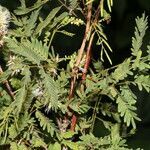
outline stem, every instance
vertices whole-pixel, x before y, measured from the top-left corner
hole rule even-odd
[[[82,57],[85,47],[88,35],[88,33],[89,33],[91,28],[90,27],[91,23],[92,9],[92,3],[91,3],[86,7],[88,8],[87,19],[86,27],[84,37],[80,48],[78,52],[77,60],[75,66],[78,66],[79,65],[82,58]]]
[[[88,33],[90,30],[90,25],[92,13],[92,3],[91,3],[86,7],[88,7],[87,20],[86,26],[85,33],[81,46],[78,52],[77,60],[75,66],[77,66],[79,65],[82,58],[82,57],[85,47],[87,39]],[[71,81],[71,86],[69,96],[69,98],[70,100],[73,96],[75,85],[76,79],[76,75],[78,72],[77,68],[75,67],[74,67],[72,71],[73,75]]]
[[[82,80],[85,80],[87,71],[90,63],[91,57],[91,50],[93,49],[91,49],[94,37],[94,34],[96,33],[93,33],[90,39],[90,41],[87,49],[86,60],[84,67],[84,71],[82,75]]]
[[[97,109],[100,103],[100,101],[102,97],[100,97],[95,104],[94,111],[93,109],[92,121],[91,132],[93,132],[95,122],[97,113]]]
[[[50,39],[48,46],[50,48],[53,38],[56,32],[56,30],[54,30]]]
[[[91,49],[93,41],[95,33],[95,32],[91,35],[89,44],[87,50],[86,57],[86,61],[84,67],[84,71],[82,75],[82,81],[85,80],[87,71],[88,70],[91,58],[91,54],[92,48]],[[99,14],[100,8],[99,6],[96,11],[94,21],[93,20],[93,25],[97,24],[99,16],[100,12]]]
[[[75,17],[77,15],[66,5],[65,4],[65,3],[60,0],[57,1],[63,6],[70,12],[71,12],[71,15],[72,13]]]
[[[13,100],[15,100],[13,91],[12,90],[10,85],[9,84],[8,80],[4,80],[6,81],[3,81],[3,85],[4,84],[6,88],[8,93],[12,99]],[[3,72],[2,68],[1,67],[0,65],[0,74],[4,73]]]
[[[87,20],[85,32],[83,40],[80,48],[78,52],[77,60],[75,66],[72,70],[73,75],[71,79],[71,86],[69,96],[69,100],[73,97],[75,86],[75,84],[77,76],[78,70],[77,66],[79,65],[83,55],[84,50],[86,45],[88,34],[90,32],[91,28],[90,29],[91,24],[92,10],[92,3],[90,3],[87,7],[88,10],[87,15]],[[75,130],[76,122],[77,122],[77,118],[75,114],[73,114],[72,117],[71,121],[71,125],[70,130],[73,131]]]

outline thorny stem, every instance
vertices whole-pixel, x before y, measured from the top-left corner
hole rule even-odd
[[[87,71],[90,63],[91,57],[91,51],[92,43],[94,38],[94,34],[95,34],[94,32],[91,36],[90,41],[88,46],[86,55],[86,59],[84,67],[84,71],[82,75],[82,80],[85,80]]]
[[[14,94],[11,88],[11,86],[10,86],[8,81],[6,80],[4,81],[3,82],[3,83],[5,86],[9,95],[11,96],[12,100],[14,100]],[[0,74],[4,73],[3,72],[2,68],[1,67],[0,65]]]
[[[91,27],[90,29],[91,24],[92,10],[92,3],[90,3],[87,7],[88,11],[87,9],[87,20],[85,32],[83,40],[80,48],[78,52],[77,60],[75,66],[72,71],[73,75],[71,79],[71,86],[69,96],[69,100],[73,97],[75,85],[76,80],[78,71],[79,70],[75,67],[78,67],[79,63],[80,64],[83,54],[86,44],[88,36],[89,31],[90,33]],[[73,131],[75,130],[76,122],[77,122],[77,118],[75,114],[73,114],[72,117],[71,121],[71,125],[70,130]]]
[[[90,38],[90,40],[87,50],[86,57],[86,61],[84,67],[84,71],[82,75],[82,80],[85,80],[87,71],[88,70],[91,58],[92,45],[95,33],[93,33]],[[96,11],[94,21],[93,22],[93,26],[98,22],[98,18],[100,14],[99,10],[100,12],[100,7],[98,7]]]
[[[87,19],[86,27],[84,37],[80,48],[78,52],[77,60],[75,66],[78,66],[79,65],[82,58],[82,57],[85,47],[88,35],[88,34],[90,31],[91,20],[92,12],[92,3],[91,3],[86,7],[88,8]]]
[[[71,86],[69,95],[69,99],[71,99],[73,96],[75,83],[76,81],[76,73],[78,73],[78,71],[76,67],[79,65],[83,55],[84,50],[86,45],[88,34],[90,30],[91,21],[92,11],[92,3],[91,3],[87,6],[88,8],[87,16],[87,20],[86,27],[84,37],[80,48],[78,52],[77,60],[75,66],[72,71],[73,75],[71,81]]]
[[[98,21],[99,14],[100,8],[98,7],[96,12],[95,15],[93,22],[93,23],[91,26],[92,18],[91,20],[92,14],[92,3],[90,3],[87,7],[88,10],[87,15],[87,20],[85,32],[83,40],[80,48],[78,52],[77,60],[74,68],[73,67],[73,72],[75,72],[74,69],[75,67],[79,67],[78,66],[80,63],[83,55],[87,40],[88,40],[88,36],[90,36],[89,44],[88,45],[86,55],[86,59],[84,67],[84,71],[82,75],[82,81],[85,80],[87,71],[88,70],[91,58],[92,45],[95,33],[94,31],[91,36],[87,34],[89,34],[89,32],[92,32],[92,25],[96,24]],[[75,75],[72,78],[71,83],[71,87],[69,95],[69,99],[71,99],[73,96],[75,86],[76,78],[78,71],[79,70],[77,70]],[[71,121],[71,128],[70,128],[73,132],[74,130],[76,125],[77,119],[77,117],[73,114]]]

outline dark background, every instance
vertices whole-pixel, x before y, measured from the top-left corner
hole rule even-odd
[[[104,29],[107,36],[109,40],[109,42],[114,52],[110,55],[112,59],[113,65],[117,64],[121,62],[131,54],[130,50],[131,46],[132,36],[134,35],[135,19],[137,16],[141,16],[145,11],[146,16],[150,16],[150,0],[114,0],[114,5],[112,11],[112,15],[111,22],[107,25],[103,27],[105,27]],[[131,147],[135,148],[140,147],[144,149],[145,150],[150,150],[150,94],[149,94],[144,91],[140,92],[136,89],[135,88],[135,93],[138,97],[137,105],[138,109],[138,114],[139,116],[142,120],[138,125],[136,134],[128,138],[128,143]],[[80,46],[84,31],[78,31],[78,29],[74,27],[70,27],[69,31],[70,30],[77,33],[76,36],[70,39],[70,37],[67,38],[63,36],[57,36],[56,34],[53,44],[56,51],[62,55],[70,54],[77,50]],[[13,10],[17,6],[19,5],[19,0],[0,0],[0,5],[7,7],[9,10]],[[146,34],[145,41],[143,46],[143,50],[146,50],[146,45],[150,43],[150,21],[149,23],[149,27]],[[101,50],[97,47],[94,47],[94,56],[96,59],[99,55],[99,50]],[[100,125],[97,121],[97,126],[98,132],[102,132],[100,130]],[[106,59],[105,63],[105,67],[109,67],[110,65]],[[103,133],[98,133],[99,135]],[[45,10],[47,10],[46,7]],[[102,126],[101,129],[103,128]]]

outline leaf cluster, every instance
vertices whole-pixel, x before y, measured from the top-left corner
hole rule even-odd
[[[105,9],[105,2],[100,0],[100,11],[101,15],[98,22],[91,25],[98,38],[97,44],[101,47],[100,58],[97,62],[92,61],[93,67],[89,69],[84,84],[81,80],[82,73],[78,72],[74,95],[71,99],[68,99],[70,88],[70,82],[72,79],[72,69],[77,58],[77,53],[61,58],[52,46],[52,42],[55,35],[64,34],[64,36],[75,36],[75,33],[66,30],[68,26],[75,26],[79,29],[86,24],[86,21],[78,16],[78,12],[83,13],[79,1],[67,0],[63,3],[59,0],[61,6],[57,6],[51,10],[47,16],[42,16],[43,6],[49,6],[48,0],[37,0],[33,5],[28,7],[25,0],[20,0],[21,6],[14,10],[12,21],[13,25],[8,34],[4,39],[5,43],[3,50],[4,59],[6,63],[6,67],[0,73],[0,145],[10,144],[10,150],[18,150],[22,149],[27,150],[34,149],[59,150],[63,149],[82,150],[100,149],[109,150],[125,150],[129,149],[124,136],[130,134],[136,129],[136,121],[141,121],[136,112],[136,105],[137,97],[132,89],[137,86],[140,91],[145,90],[150,92],[150,77],[149,73],[150,65],[150,46],[147,46],[147,50],[146,55],[142,49],[143,39],[148,27],[147,17],[143,14],[141,18],[137,16],[136,23],[135,32],[132,40],[131,57],[126,59],[122,63],[112,67],[104,69],[103,64],[103,52],[111,64],[112,62],[107,51],[113,51],[107,41],[107,38],[103,30],[103,22],[110,19],[111,8],[113,4],[112,0],[107,0]],[[109,134],[103,137],[96,137],[93,132],[96,119],[100,121],[108,131]],[[75,131],[70,131],[71,119],[71,114],[70,110],[74,112],[78,117]],[[133,128],[129,133],[121,129],[129,126]],[[85,58],[84,55],[79,66],[81,70],[84,65]],[[94,1],[87,0],[84,6],[85,8]],[[60,67],[60,63],[67,64],[64,68]],[[69,8],[65,11],[62,7]],[[14,95],[9,95],[11,91]],[[66,115],[69,119],[65,119]],[[8,88],[8,83],[11,88]]]

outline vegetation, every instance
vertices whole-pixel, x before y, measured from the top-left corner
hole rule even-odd
[[[150,44],[145,51],[142,48],[143,40],[148,24],[147,17],[143,13],[141,17],[136,17],[136,23],[134,35],[132,39],[131,57],[125,59],[122,63],[115,66],[111,66],[113,63],[109,55],[112,51],[103,29],[111,20],[111,9],[113,5],[113,0],[103,0],[88,0],[84,1],[70,0],[59,1],[38,0],[31,5],[24,0],[20,0],[20,6],[15,9],[11,15],[7,9],[0,7],[0,38],[1,52],[3,63],[0,68],[0,136],[0,144],[4,146],[8,145],[10,150],[26,150],[34,149],[57,150],[115,150],[127,150],[129,149],[126,143],[126,137],[134,133],[136,129],[136,121],[141,121],[137,115],[136,110],[136,102],[137,98],[132,89],[137,86],[140,91],[144,89],[148,92],[150,91],[150,77],[149,73],[150,65]],[[77,30],[85,29],[81,45],[73,54],[62,57],[56,52],[53,43],[54,37],[62,34],[71,38],[77,34],[69,31],[71,26],[76,26]],[[109,132],[103,137],[97,137],[93,134],[96,119],[100,121]],[[100,50],[99,59],[95,60],[92,55],[93,45],[99,45]],[[45,7],[50,5],[56,3],[56,6],[50,10],[48,14],[44,14]],[[103,64],[104,61],[109,61],[110,67],[104,69]],[[11,24],[9,31],[8,29],[9,20]]]

